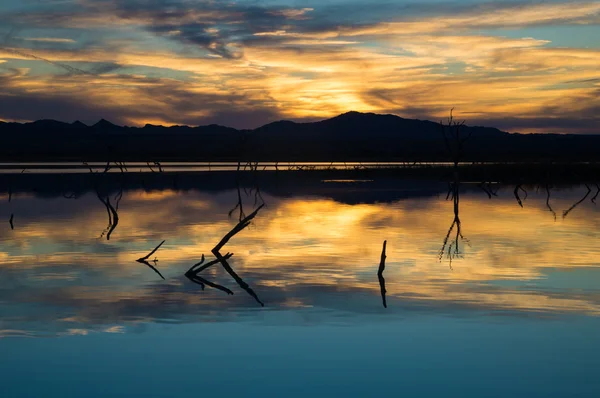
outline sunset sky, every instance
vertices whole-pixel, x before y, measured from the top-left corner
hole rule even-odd
[[[600,133],[600,1],[506,1],[306,0],[225,1],[209,0],[0,0],[0,120],[17,121],[48,119],[93,123],[102,118],[126,125],[163,124],[219,124],[248,129],[279,119],[306,121],[327,118],[350,110],[395,114],[404,117],[436,120],[448,114],[450,107],[469,124],[489,125],[513,132],[559,132]]]

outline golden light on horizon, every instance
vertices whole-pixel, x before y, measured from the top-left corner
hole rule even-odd
[[[129,11],[126,18],[116,5],[103,4],[93,16],[84,11],[66,18],[57,10],[56,26],[32,12],[22,15],[30,26],[48,34],[29,36],[26,30],[0,48],[0,77],[13,98],[68,101],[74,107],[84,103],[88,118],[104,118],[128,125],[162,124],[167,125],[217,123],[250,129],[280,119],[309,120],[324,119],[352,110],[437,120],[454,107],[457,115],[472,122],[519,132],[597,132],[594,109],[598,106],[597,66],[600,61],[598,42],[576,34],[562,36],[548,32],[548,27],[571,32],[595,29],[600,13],[596,2],[575,1],[538,4],[479,4],[447,14],[428,11],[422,15],[378,14],[373,23],[360,25],[325,22],[319,30],[309,24],[322,21],[319,6],[307,10],[285,7],[264,10],[279,22],[270,30],[255,30],[243,18],[252,18],[234,6],[224,8],[188,5],[181,9],[181,19],[174,19],[160,7]],[[81,29],[112,29],[112,36],[104,38],[105,32],[98,30],[99,44],[93,45],[54,33],[60,27],[64,35]],[[28,112],[12,112],[8,106],[0,115],[3,120],[22,120]],[[246,39],[227,39],[232,25],[241,30]],[[213,25],[196,33],[197,18],[207,18]],[[160,17],[164,31],[151,33],[153,20]],[[53,118],[41,108],[31,118]],[[194,43],[194,37],[201,33],[207,42]],[[84,73],[67,73],[73,66]]]

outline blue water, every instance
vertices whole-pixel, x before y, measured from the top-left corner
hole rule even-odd
[[[415,317],[387,317],[386,321],[338,325],[277,325],[242,323],[237,322],[176,325],[152,325],[137,333],[119,334],[97,334],[54,339],[21,339],[0,341],[3,396],[12,397],[81,397],[132,396],[163,397],[202,394],[223,397],[247,396],[268,397],[340,396],[359,397],[385,395],[475,397],[537,396],[542,397],[594,397],[600,389],[600,381],[597,377],[600,320],[596,319],[509,319],[489,317],[465,319],[442,316],[419,316]]]
[[[74,200],[42,188],[17,190],[4,198],[0,219],[14,220],[0,225],[0,397],[173,397],[199,395],[218,397],[366,397],[379,396],[440,397],[597,397],[600,393],[600,334],[599,212],[590,195],[572,208],[587,192],[581,185],[554,190],[547,208],[545,191],[531,187],[522,208],[516,203],[512,187],[500,187],[492,200],[475,186],[465,185],[460,195],[460,235],[452,227],[455,214],[452,200],[445,200],[447,184],[395,182],[386,190],[369,180],[349,183],[324,182],[297,192],[266,186],[258,196],[252,188],[205,187],[183,190],[164,187],[143,190],[128,181],[122,193],[81,191]],[[214,258],[210,250],[238,221],[262,204],[266,204],[248,226],[228,242],[221,252],[234,252],[230,265],[265,304],[263,308],[219,266],[210,267],[200,275],[231,290],[235,295],[193,283],[183,275],[204,254],[208,262]],[[387,309],[383,307],[377,272],[383,241],[387,241],[385,280]],[[112,220],[103,201],[106,196],[118,210],[118,223],[107,240]],[[167,241],[148,259],[164,278],[137,260],[163,240]],[[234,205],[242,198],[243,214]]]

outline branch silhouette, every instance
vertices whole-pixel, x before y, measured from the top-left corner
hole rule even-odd
[[[471,137],[472,131],[466,136],[462,133],[465,126],[465,121],[457,122],[454,118],[453,114],[454,108],[452,108],[446,124],[442,121],[439,122],[442,132],[442,133],[446,147],[451,156],[455,169],[457,169],[459,164],[463,157],[464,145]]]
[[[553,216],[555,221],[556,221],[557,217],[556,213],[553,209],[550,204],[550,198],[551,194],[550,192],[550,188],[548,184],[545,185],[547,195],[546,198],[546,206]]]
[[[591,200],[592,203],[596,204],[596,200],[600,193],[600,185],[596,183],[595,185],[596,185],[597,190],[594,196]]]
[[[153,249],[149,254],[136,260],[136,262],[141,263],[146,265],[153,270],[164,280],[166,279],[164,277],[157,268],[152,265],[147,261],[149,257],[153,255],[165,242],[165,240],[163,240],[160,244]],[[157,258],[156,260],[155,258],[154,263],[158,262]]]
[[[563,212],[563,219],[567,217],[569,213],[579,206],[581,203],[585,201],[590,194],[591,192],[591,188],[588,186],[590,185],[585,184],[587,191],[585,195],[578,201],[573,204],[570,208],[564,211]]]
[[[106,229],[102,232],[101,237],[106,234],[107,240],[110,240],[111,235],[116,228],[119,222],[119,218],[117,210],[114,208],[110,202],[110,197],[108,196],[104,199],[98,194],[99,199],[105,206],[107,210],[108,216],[108,225]]]
[[[229,253],[222,255],[220,251],[229,241],[235,235],[247,227],[256,216],[260,210],[264,207],[264,203],[248,216],[240,220],[237,225],[232,228],[219,242],[211,251],[217,259],[204,264],[205,258],[203,254],[201,261],[193,265],[185,274],[187,278],[202,286],[203,290],[205,285],[227,292],[229,295],[234,293],[225,287],[211,282],[199,276],[201,272],[214,265],[220,263],[223,268],[238,284],[242,288],[262,306],[264,307],[264,303],[260,300],[258,296],[254,291],[233,269],[228,262],[228,259],[232,257],[233,253]]]
[[[224,236],[221,240],[212,250],[213,254],[218,251],[235,235],[248,226],[261,209],[266,205],[262,204],[252,213],[248,216],[244,218],[229,232]]]
[[[163,240],[160,244],[155,247],[152,251],[145,256],[137,260],[138,261],[144,261],[146,260],[156,252],[166,241],[167,240]]]
[[[216,264],[220,264],[220,260],[218,259],[211,261],[203,265],[205,258],[203,254],[201,261],[191,267],[184,275],[193,282],[201,285],[203,291],[205,286],[205,285],[225,292],[231,295],[235,294],[231,290],[221,285],[212,282],[200,276],[199,274],[206,269]],[[229,259],[234,254],[228,253],[224,258]]]
[[[383,273],[385,269],[386,253],[386,249],[387,241],[383,241],[383,247],[381,255],[381,258],[377,274],[379,281],[381,293],[383,307],[387,309],[386,295],[385,278],[383,277]]]
[[[452,270],[452,259],[461,257],[463,253],[461,252],[460,245],[461,241],[469,245],[469,240],[464,237],[462,231],[462,226],[459,214],[460,206],[460,194],[459,181],[458,179],[451,185],[451,192],[449,192],[447,197],[452,197],[454,217],[452,223],[451,223],[447,233],[444,238],[442,247],[439,253],[439,261],[442,261],[445,254],[449,260],[449,266]],[[455,231],[455,235],[451,242],[450,238],[454,230]]]
[[[515,187],[514,191],[514,195],[520,207],[523,208],[523,203],[519,195],[519,191],[523,191],[525,194],[525,198],[523,199],[527,199],[528,195],[528,192],[523,188],[522,188],[521,184],[519,184]]]

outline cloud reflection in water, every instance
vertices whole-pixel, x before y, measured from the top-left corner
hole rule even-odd
[[[62,334],[74,330],[115,330],[151,322],[194,322],[204,320],[261,319],[260,311],[296,312],[314,315],[324,311],[338,316],[322,318],[353,322],[382,311],[377,274],[382,241],[388,241],[385,275],[388,311],[393,317],[428,311],[456,314],[480,313],[545,314],[581,313],[600,315],[600,293],[591,281],[600,279],[597,266],[598,250],[595,242],[600,219],[593,204],[584,202],[565,219],[554,220],[545,207],[545,192],[530,192],[522,209],[515,201],[511,187],[504,188],[491,201],[481,192],[472,191],[461,194],[461,223],[472,244],[450,269],[438,259],[439,248],[453,218],[452,202],[432,195],[384,203],[348,205],[323,197],[281,197],[263,194],[266,205],[250,226],[229,241],[227,250],[236,254],[228,261],[267,306],[263,311],[218,266],[205,270],[203,277],[232,289],[233,297],[212,289],[202,290],[183,275],[238,222],[227,214],[237,199],[236,190],[211,194],[200,191],[125,191],[119,207],[119,225],[109,241],[97,238],[106,225],[106,211],[92,193],[75,200],[39,198],[29,195],[17,195],[1,214],[15,212],[19,218],[19,227],[12,231],[7,223],[0,231],[0,334]],[[160,270],[166,281],[157,280],[156,274],[134,261],[165,238],[167,242],[160,248]],[[553,207],[567,210],[586,189],[559,191],[553,195]]]

